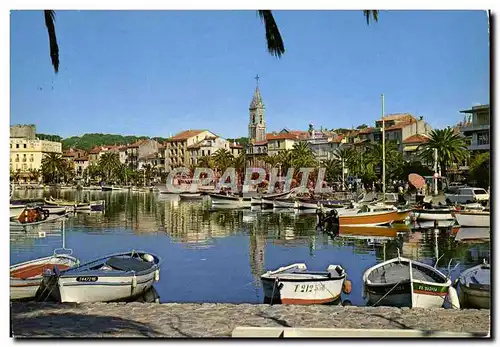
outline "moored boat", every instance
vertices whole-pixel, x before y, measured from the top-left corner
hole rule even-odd
[[[325,304],[334,302],[339,299],[346,280],[346,271],[339,265],[329,265],[326,272],[308,271],[306,265],[302,263],[297,263],[271,271],[264,273],[261,277],[264,292],[265,300],[271,303],[292,304]]]
[[[490,264],[484,263],[468,269],[461,273],[458,279],[459,293],[459,297],[461,306],[467,308],[486,309],[490,309],[491,303],[490,294],[491,296],[491,290],[490,283],[491,279]]]
[[[457,221],[461,226],[472,227],[490,227],[490,214],[489,210],[478,211],[476,210],[458,210],[454,212],[454,216]]]
[[[368,212],[363,212],[360,210],[356,211],[352,211],[346,212],[339,214],[339,224],[341,227],[350,225],[365,226],[372,226],[390,224],[396,220],[398,212],[395,210],[386,211]]]
[[[41,209],[47,210],[49,211],[49,215],[53,215],[66,214],[68,211],[68,207],[64,206],[50,205],[45,205],[41,207],[43,208]]]
[[[446,301],[450,301],[454,308],[460,307],[456,291],[451,285],[451,280],[441,272],[432,266],[400,256],[378,264],[366,270],[363,276],[363,295],[371,305],[404,307],[437,308],[442,307]]]
[[[150,253],[133,251],[124,253],[113,254],[67,270],[51,272],[44,274],[42,284],[37,294],[37,300],[43,301],[48,300],[54,300],[60,302],[101,302],[113,301],[138,296],[151,287],[155,281],[159,281],[160,258]]]
[[[237,207],[251,207],[251,197],[243,197],[235,195],[213,194],[209,194],[209,195],[211,199],[212,205],[227,205]]]
[[[291,199],[285,198],[277,198],[273,200],[273,208],[294,208],[295,206],[295,201]]]
[[[11,220],[13,218],[17,219],[25,209],[27,207],[24,205],[14,205],[10,204],[10,216]]]
[[[417,208],[413,210],[413,216],[418,220],[450,220],[454,219],[452,213],[452,209],[445,207],[434,207],[430,208]]]
[[[64,270],[70,268],[78,263],[77,259],[69,255],[63,254],[54,254],[54,255],[24,262],[10,266],[10,296],[11,300],[27,299],[34,298],[36,293],[40,286],[43,274],[47,270],[52,270],[56,268],[59,270]]]
[[[110,185],[112,186],[102,186],[101,189],[103,191],[114,191],[127,190],[123,188],[118,186]]]
[[[184,194],[179,194],[180,199],[183,200],[202,200],[203,198],[202,194],[200,193],[182,193]]]
[[[455,241],[466,242],[477,242],[481,243],[490,240],[490,227],[460,227],[455,234]]]

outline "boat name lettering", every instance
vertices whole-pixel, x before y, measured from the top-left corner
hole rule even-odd
[[[311,292],[320,291],[324,290],[324,286],[321,284],[310,284],[304,285],[306,284],[299,285],[301,284],[296,284],[295,287],[294,292]]]
[[[421,285],[417,285],[415,289],[417,290],[428,291],[437,292],[439,291],[438,288],[429,286]]]
[[[76,281],[81,282],[95,282],[99,279],[98,278],[97,276],[80,276],[76,278]]]

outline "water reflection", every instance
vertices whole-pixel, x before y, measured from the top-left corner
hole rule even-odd
[[[402,224],[385,227],[364,228],[356,227],[341,228],[339,235],[332,237],[316,230],[316,216],[287,210],[233,209],[213,209],[208,198],[198,201],[180,201],[177,195],[138,192],[62,191],[37,191],[15,192],[18,198],[54,197],[68,199],[106,199],[105,212],[77,213],[66,220],[66,243],[83,262],[111,253],[133,249],[143,249],[158,254],[163,260],[159,282],[155,284],[157,293],[163,302],[205,302],[260,303],[264,299],[259,277],[264,271],[299,262],[305,262],[310,269],[322,269],[330,263],[339,263],[345,268],[353,285],[352,293],[344,298],[356,305],[364,304],[361,294],[361,280],[364,270],[378,262],[400,255],[434,265],[439,257],[438,268],[446,272],[449,261],[460,262],[460,266],[452,273],[452,279],[466,268],[477,264],[490,254],[490,240],[472,243],[454,240],[458,230],[446,225],[440,225],[436,233],[433,225],[417,224],[409,226]],[[11,264],[47,255],[62,244],[61,223],[54,222],[40,225],[29,231],[10,229]]]

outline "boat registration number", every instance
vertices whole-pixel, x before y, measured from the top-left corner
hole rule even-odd
[[[99,279],[98,278],[97,276],[80,276],[76,278],[76,281],[81,282],[95,282]]]
[[[310,292],[323,291],[324,289],[324,285],[320,284],[310,284],[304,285],[297,284],[296,286],[295,284],[295,288],[294,292]]]

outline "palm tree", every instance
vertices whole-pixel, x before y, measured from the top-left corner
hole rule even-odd
[[[108,180],[112,177],[113,177],[117,169],[119,169],[121,165],[119,158],[119,154],[115,152],[106,152],[100,157],[99,162],[99,167],[104,174],[104,175],[107,181]]]
[[[454,163],[461,162],[469,158],[469,153],[465,141],[458,134],[454,133],[453,128],[446,128],[444,129],[438,129],[431,131],[429,141],[422,145],[423,149],[420,155],[423,160],[429,163],[434,161],[434,149],[437,149],[438,159],[443,177],[446,174],[447,168]]]
[[[292,150],[285,150],[278,153],[279,159],[277,159],[281,166],[281,172],[288,172],[288,169],[292,167],[292,165],[293,155]]]
[[[292,152],[292,164],[294,168],[301,168],[316,167],[317,164],[314,153],[307,142],[301,142],[296,142],[293,147]]]
[[[41,170],[45,179],[49,182],[54,182],[62,173],[65,168],[65,161],[60,154],[54,153],[49,153],[43,157],[41,162],[42,166]]]
[[[213,158],[209,156],[201,156],[197,161],[197,165],[198,167],[209,168],[213,168],[214,166]]]
[[[101,170],[99,166],[94,164],[90,164],[85,170],[86,172],[86,176],[92,180],[94,180],[101,176],[102,174]]]
[[[399,173],[399,169],[403,163],[403,157],[401,152],[399,152],[397,143],[393,141],[386,141],[385,148],[385,164],[387,176],[388,178],[392,178]],[[366,161],[365,165],[367,166],[375,172],[375,168],[378,167],[382,170],[383,154],[383,147],[381,143],[375,143],[370,145],[367,149],[366,154]]]
[[[337,159],[328,159],[322,161],[322,165],[325,169],[325,178],[327,182],[331,183],[341,181],[342,173],[342,167],[341,163],[342,162]]]
[[[282,37],[271,10],[258,10],[257,12],[264,24],[268,52],[272,55],[279,58],[285,53],[285,49]],[[59,67],[59,48],[57,42],[55,27],[55,10],[44,10],[45,24],[46,25],[49,38],[50,54],[51,60],[55,73],[58,73]],[[362,10],[368,26],[372,17],[375,22],[378,22],[378,18],[379,10]]]
[[[227,168],[231,166],[234,157],[232,155],[227,149],[219,148],[213,155],[213,161],[215,168],[221,172],[224,172]]]

